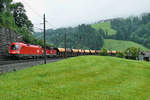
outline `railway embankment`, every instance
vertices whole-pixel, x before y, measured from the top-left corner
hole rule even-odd
[[[20,70],[31,67],[38,65],[44,64],[44,61],[42,59],[38,59],[36,60],[33,59],[29,60],[16,60],[4,61],[0,61],[0,75],[5,73],[8,72],[12,72]],[[47,59],[47,63],[50,63],[58,61],[63,60],[63,58],[56,58],[54,59]],[[6,64],[1,64],[2,62]]]
[[[23,40],[21,36],[17,33],[14,31],[4,27],[0,28],[0,60],[2,60],[6,58],[4,57],[8,54],[8,50],[10,43],[15,42],[21,42]]]
[[[0,75],[0,89],[1,87],[0,96],[0,100],[57,100],[112,100],[150,100],[150,89],[149,85],[150,81],[150,63],[141,61],[137,61],[124,59],[114,57],[96,56],[83,56],[71,58],[54,63],[43,65],[41,65],[34,67],[11,73]]]

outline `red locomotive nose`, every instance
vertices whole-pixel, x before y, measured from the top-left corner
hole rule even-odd
[[[19,45],[15,44],[12,44],[9,49],[9,53],[12,54],[19,54],[20,53],[19,50]]]
[[[19,54],[19,51],[17,50],[12,50],[11,49],[10,54]]]

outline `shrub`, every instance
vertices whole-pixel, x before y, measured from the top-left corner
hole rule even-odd
[[[98,55],[104,56],[108,56],[109,55],[107,51],[109,51],[107,49],[103,48],[100,52],[100,54]]]
[[[135,59],[139,56],[140,50],[140,48],[133,47],[129,47],[131,48],[127,48],[125,51],[125,54],[126,58],[131,59]]]
[[[124,52],[117,52],[116,57],[122,58],[126,57],[125,56]]]

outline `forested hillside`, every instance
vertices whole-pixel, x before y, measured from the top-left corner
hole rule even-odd
[[[150,48],[150,13],[146,14],[144,14],[139,17],[131,17],[124,19],[116,19],[111,22],[111,24],[112,28],[116,30],[117,32],[117,34],[116,34],[114,39],[121,40],[127,40],[134,41],[143,45],[149,48]]]
[[[148,48],[150,48],[150,13],[146,13],[139,16],[134,16],[126,18],[117,18],[104,21],[101,21],[95,24],[91,24],[87,25],[83,24],[73,28],[72,27],[66,28],[62,28],[54,30],[48,29],[46,35],[47,33],[47,40],[49,43],[53,43],[56,47],[64,47],[64,35],[66,32],[66,40],[67,48],[72,48],[91,49],[98,49],[102,48],[104,44],[104,40],[103,39],[123,40],[127,41],[126,45],[127,43],[128,47],[131,45],[128,45],[129,42],[128,41],[132,41],[142,45]],[[39,38],[41,38],[42,33],[35,33],[34,35]]]
[[[13,0],[0,0],[0,27],[5,27],[18,33],[19,35],[20,33],[23,37],[24,42],[34,44],[38,44],[43,45],[43,41],[35,38],[32,34],[33,30],[33,25],[31,21],[29,20],[27,14],[26,16],[26,11],[23,4],[20,2],[14,3]]]
[[[70,28],[72,27],[68,28],[62,28],[54,30],[49,29],[49,31],[48,29],[46,33],[47,35],[47,42],[52,43],[57,47],[64,47],[64,42],[65,34],[66,32],[66,47],[68,48],[72,48],[89,49],[100,49],[103,45],[103,38],[101,34],[89,25],[81,24],[83,25],[76,26],[78,27]],[[35,33],[34,35],[39,38],[41,38],[41,35],[44,36],[40,33]]]
[[[134,16],[126,18],[118,18],[112,19],[108,21],[100,22],[101,23],[92,24],[93,27],[98,31],[104,30],[104,31],[103,35],[102,33],[101,35],[106,39],[122,40],[131,41],[135,42],[144,46],[148,48],[150,48],[150,13],[147,13],[143,14],[139,16]],[[114,30],[116,31],[116,33],[115,35],[113,31],[112,32],[111,34],[111,30]],[[127,44],[130,42],[125,43]],[[108,24],[109,22],[110,24],[110,25]],[[105,30],[109,30],[107,31],[105,31]],[[135,47],[137,46],[136,44]],[[105,28],[106,27],[108,28]],[[114,44],[115,46],[115,43]]]
[[[140,16],[134,16],[126,18],[120,18],[114,19],[110,21],[111,25],[111,28],[115,30],[116,30],[116,34],[109,36],[108,37],[107,33],[104,34],[105,38],[110,39],[122,40],[133,41],[142,45],[148,48],[150,48],[150,13],[145,13],[147,14],[143,14]]]

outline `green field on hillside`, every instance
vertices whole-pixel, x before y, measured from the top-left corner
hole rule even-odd
[[[109,39],[105,39],[104,42],[103,48],[110,49],[108,50],[113,50],[122,51],[130,47],[134,47],[141,48],[141,50],[148,51],[150,51],[149,49],[137,43],[130,41],[116,40]]]
[[[146,62],[135,61],[117,58],[113,57],[93,56],[83,56],[71,58],[57,62],[45,65],[41,65],[16,72],[10,73],[5,74],[0,76],[0,100],[150,100],[150,85],[149,87],[150,80],[150,63]]]
[[[92,27],[96,29],[98,31],[100,28],[104,30],[105,32],[108,31],[108,35],[112,35],[116,34],[116,31],[115,30],[111,28],[111,26],[110,22],[105,22],[101,23],[93,24]]]

